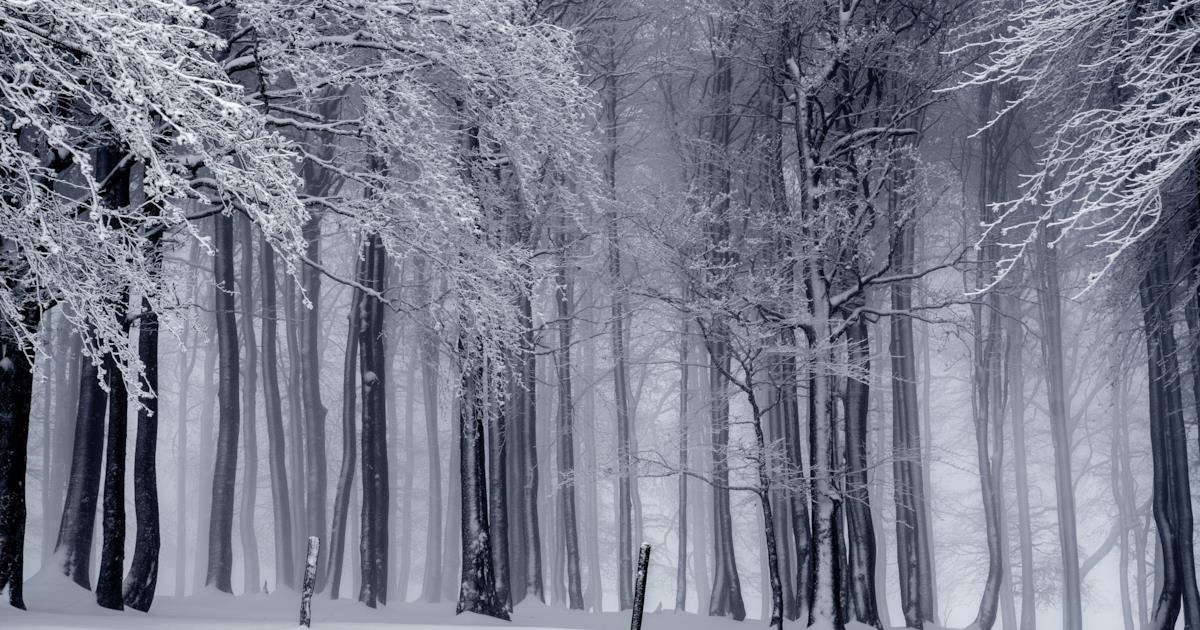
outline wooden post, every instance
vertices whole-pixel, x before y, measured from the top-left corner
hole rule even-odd
[[[649,544],[642,544],[640,549],[635,580],[635,586],[631,630],[641,630],[643,612],[645,601],[645,594],[650,551],[651,548]]]
[[[311,627],[311,600],[315,588],[317,561],[320,547],[319,538],[311,535],[308,539],[306,564],[302,584],[302,595],[300,611],[300,626]]]

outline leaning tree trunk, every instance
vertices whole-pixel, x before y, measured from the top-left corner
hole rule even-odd
[[[483,390],[483,369],[481,356],[463,362],[475,361],[463,366],[463,391],[459,408],[459,440],[462,514],[461,525],[461,579],[456,613],[471,612],[508,620],[507,604],[496,593],[492,562],[491,540],[487,509],[487,486],[483,419],[487,395]],[[460,354],[465,352],[465,344],[459,343]]]
[[[849,545],[849,589],[851,609],[855,620],[877,628],[881,627],[878,613],[874,579],[876,560],[875,535],[870,500],[868,471],[869,467],[867,424],[869,405],[870,352],[867,321],[860,318],[850,324],[847,333],[848,360],[855,375],[848,378],[846,384],[845,420],[846,482],[846,520]]]
[[[384,303],[380,296],[384,293],[387,274],[387,258],[379,235],[372,235],[367,240],[361,284],[376,293],[362,296],[359,340],[362,399],[362,480],[361,556],[362,574],[359,600],[371,608],[387,602],[388,576],[388,470],[386,424],[386,358],[384,336]]]
[[[257,499],[258,475],[258,449],[256,415],[258,352],[254,331],[253,313],[254,303],[253,280],[254,276],[253,235],[253,223],[247,218],[242,223],[240,238],[242,252],[240,287],[242,341],[245,348],[245,356],[242,389],[242,430],[244,461],[239,531],[242,547],[242,555],[244,576],[243,589],[245,593],[258,593],[261,588],[258,545],[254,522]]]
[[[0,599],[7,592],[8,603],[15,608],[24,609],[23,592],[23,569],[26,508],[24,487],[26,471],[29,422],[33,391],[33,364],[29,359],[34,352],[6,322],[0,322]],[[24,323],[36,328],[41,314],[40,310],[29,309],[25,314]]]
[[[56,551],[63,573],[79,586],[91,590],[90,567],[92,543],[101,476],[104,433],[104,422],[107,404],[107,394],[101,385],[98,366],[88,357],[81,354],[78,403],[68,485],[56,547]]]
[[[208,540],[208,563],[205,585],[227,593],[232,593],[231,577],[233,560],[232,539],[232,526],[236,487],[236,477],[240,414],[239,403],[239,361],[237,325],[233,291],[235,286],[234,278],[232,217],[219,213],[215,218],[215,234],[214,243],[217,249],[214,267],[217,285],[215,292],[215,311],[218,348],[218,431],[213,478]]]
[[[102,607],[121,611],[124,606],[122,593],[125,551],[125,470],[127,443],[128,393],[124,378],[113,357],[109,354],[104,363],[109,394],[108,419],[105,452],[104,494],[102,508],[102,537],[101,560],[96,588],[97,603]],[[118,324],[126,334],[129,328],[125,310],[127,296],[123,295],[117,311]]]
[[[337,482],[328,556],[323,570],[327,578],[322,581],[328,586],[331,599],[339,598],[344,559],[347,519],[355,476],[357,452],[356,410],[358,357],[361,319],[362,291],[354,288],[352,295],[349,315],[343,369],[342,434],[342,460]],[[361,281],[363,260],[357,259],[355,277]]]
[[[268,443],[268,453],[273,511],[276,584],[291,588],[296,586],[295,544],[293,532],[293,517],[286,465],[286,449],[278,369],[279,362],[277,342],[278,328],[276,300],[276,277],[274,251],[264,237],[260,242],[260,255],[262,286],[262,362],[264,405],[266,416]]]

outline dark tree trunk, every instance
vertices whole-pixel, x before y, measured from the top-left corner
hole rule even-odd
[[[678,515],[677,514],[678,542],[676,561],[676,590],[674,611],[679,612],[686,612],[687,583],[688,507],[688,489],[689,441],[688,437],[689,409],[689,377],[690,373],[689,356],[689,331],[688,320],[685,316],[681,322],[679,348],[680,383],[679,390],[679,434]]]
[[[266,413],[272,500],[275,528],[274,543],[277,584],[291,588],[296,586],[295,546],[293,533],[292,504],[287,475],[286,460],[286,450],[278,370],[279,362],[277,344],[278,326],[276,300],[276,278],[274,252],[264,237],[260,246],[263,320],[262,327],[262,361],[264,404]]]
[[[462,566],[460,586],[456,613],[471,612],[508,620],[507,604],[496,593],[492,560],[491,539],[487,509],[488,504],[483,419],[487,396],[483,390],[483,366],[468,364],[463,367],[463,391],[459,408],[459,438],[462,512],[461,527],[461,552]],[[459,343],[460,356],[465,352],[464,344]],[[483,361],[477,357],[467,361]]]
[[[361,322],[362,291],[354,288],[349,312],[343,372],[342,429],[342,459],[336,489],[328,555],[324,571],[328,577],[324,581],[328,587],[332,600],[339,597],[344,558],[347,518],[356,470],[357,446],[356,415],[358,357]],[[362,268],[365,262],[357,259],[355,276],[360,282],[364,274]]]
[[[305,507],[305,535],[326,539],[326,501],[327,469],[324,431],[327,411],[322,402],[320,391],[320,355],[319,351],[320,327],[320,271],[307,265],[303,270],[301,277],[309,308],[300,307],[301,322],[299,363],[305,438],[304,442],[306,502]],[[320,264],[321,215],[314,215],[302,228],[307,244],[306,255],[310,261]]]
[[[561,250],[566,247],[566,236],[560,244],[560,258],[557,265],[555,297],[557,312],[559,339],[559,347],[555,357],[558,386],[558,399],[559,433],[557,442],[558,452],[559,481],[557,491],[562,521],[569,607],[578,610],[583,610],[583,603],[576,510],[574,436],[575,415],[571,373],[572,365],[571,354],[574,293],[573,280],[568,274],[566,252]]]
[[[81,587],[91,590],[90,571],[91,552],[101,473],[107,395],[100,383],[99,370],[90,357],[79,355],[80,371],[78,403],[68,485],[56,547],[64,574]]]
[[[387,273],[387,258],[379,235],[371,235],[366,245],[362,284],[378,294],[362,296],[359,340],[362,398],[362,465],[363,499],[360,542],[362,573],[359,600],[371,608],[387,602],[388,576],[388,544],[389,530],[387,437],[386,432],[386,360],[384,332],[384,303],[380,297],[385,289]]]
[[[488,408],[494,416],[486,423],[488,454],[489,488],[489,516],[492,540],[493,562],[497,594],[511,612],[512,602],[508,529],[508,460],[509,444],[507,419],[508,411],[506,403],[499,399],[500,388],[493,385],[488,388],[489,396]]]
[[[1175,627],[1181,605],[1185,608],[1185,627],[1194,628],[1200,624],[1193,544],[1193,527],[1182,397],[1176,343],[1172,326],[1172,283],[1169,256],[1162,244],[1157,243],[1140,290],[1147,344],[1150,393],[1151,445],[1154,474],[1153,497],[1154,519],[1158,534],[1162,575],[1161,589],[1146,628],[1164,630]]]
[[[0,599],[6,592],[9,605],[24,610],[23,591],[23,573],[25,521],[26,516],[25,485],[29,423],[33,392],[33,364],[29,359],[33,352],[6,323],[0,322]],[[24,322],[35,328],[41,315],[37,309],[26,312]]]
[[[243,589],[245,593],[259,593],[261,585],[257,536],[254,524],[257,501],[258,475],[258,447],[256,414],[257,408],[258,352],[253,319],[254,304],[253,291],[254,268],[253,223],[246,217],[240,230],[241,256],[241,271],[239,300],[241,304],[241,335],[245,350],[245,360],[242,364],[242,400],[243,476],[239,531],[242,547],[243,573]]]
[[[848,360],[852,368],[864,374],[863,379],[852,375],[846,382],[845,422],[846,476],[846,519],[849,548],[849,591],[852,616],[860,622],[877,628],[881,627],[878,613],[874,579],[876,560],[875,535],[870,501],[868,472],[869,466],[867,425],[869,402],[870,351],[867,322],[861,318],[850,324],[847,333]]]
[[[288,445],[288,455],[292,485],[295,489],[291,496],[292,522],[294,537],[293,548],[296,559],[304,558],[307,547],[307,498],[308,477],[306,470],[308,466],[305,457],[305,419],[301,391],[304,385],[301,373],[302,356],[300,342],[300,330],[302,326],[303,308],[297,295],[296,284],[293,277],[285,276],[282,288],[286,327],[285,334],[288,362],[288,380],[286,390],[288,405],[288,423],[290,430],[290,441]]]
[[[125,551],[125,465],[127,445],[128,395],[124,377],[110,354],[106,359],[104,365],[109,393],[107,432],[104,467],[104,493],[102,509],[102,538],[101,559],[96,588],[97,603],[103,607],[120,611],[124,608],[122,592]],[[126,296],[122,296],[122,301],[117,310],[121,328],[127,333],[130,326],[125,316]]]
[[[129,572],[124,583],[124,603],[131,608],[144,612],[149,610],[154,599],[158,576],[160,539],[159,512],[156,467],[156,451],[159,410],[158,347],[159,321],[148,300],[143,299],[141,315],[139,319],[139,357],[144,367],[143,378],[147,386],[155,395],[143,402],[138,414],[134,461],[134,481],[136,528],[135,550]]]
[[[724,375],[729,373],[731,363],[725,332],[720,324],[715,324],[709,346],[709,378],[711,433],[713,460],[713,518],[714,580],[708,611],[711,616],[728,616],[740,622],[746,615],[736,563],[729,485],[728,448],[730,429],[728,384]]]
[[[522,328],[519,353],[519,387],[522,393],[520,411],[521,439],[517,440],[522,450],[523,474],[521,504],[524,539],[521,544],[525,560],[524,567],[525,582],[524,595],[533,596],[539,601],[545,601],[542,574],[541,537],[538,512],[539,467],[537,451],[537,375],[536,348],[533,329],[532,304],[527,286],[518,299],[518,310]]]
[[[237,325],[233,291],[235,286],[233,254],[234,245],[232,217],[219,213],[215,218],[215,245],[217,250],[214,265],[217,286],[215,292],[215,310],[218,347],[218,432],[214,465],[208,539],[208,564],[205,584],[223,592],[232,593],[231,577],[233,560],[232,531],[235,497],[240,414],[239,387],[239,356]]]

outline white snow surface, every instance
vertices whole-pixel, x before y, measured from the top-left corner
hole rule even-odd
[[[231,596],[211,590],[182,598],[169,596],[157,597],[150,613],[110,611],[96,606],[93,592],[82,589],[57,572],[51,571],[35,576],[25,583],[27,612],[0,606],[0,628],[7,630],[292,630],[298,629],[299,593],[286,589],[267,595]],[[490,630],[494,628],[564,630],[623,630],[629,627],[630,612],[586,613],[526,602],[517,607],[511,623],[469,613],[454,615],[454,602],[398,604],[371,610],[351,599],[332,600],[317,594],[313,600],[313,630],[433,630],[450,627],[460,630]],[[750,620],[741,623],[689,613],[678,614],[668,611],[647,611],[643,621],[643,630],[748,630],[765,628],[765,622]],[[867,630],[866,626],[851,624],[846,630]],[[785,623],[785,629],[800,629],[800,624]]]

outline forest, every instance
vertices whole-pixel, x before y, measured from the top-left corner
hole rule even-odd
[[[1200,0],[0,0],[0,628],[292,629],[305,591],[305,622],[323,630],[505,625],[562,630],[610,630],[634,619],[648,630],[778,629],[1161,630],[1200,628],[1193,513],[1200,482]],[[641,546],[650,545],[649,572],[637,572]]]

